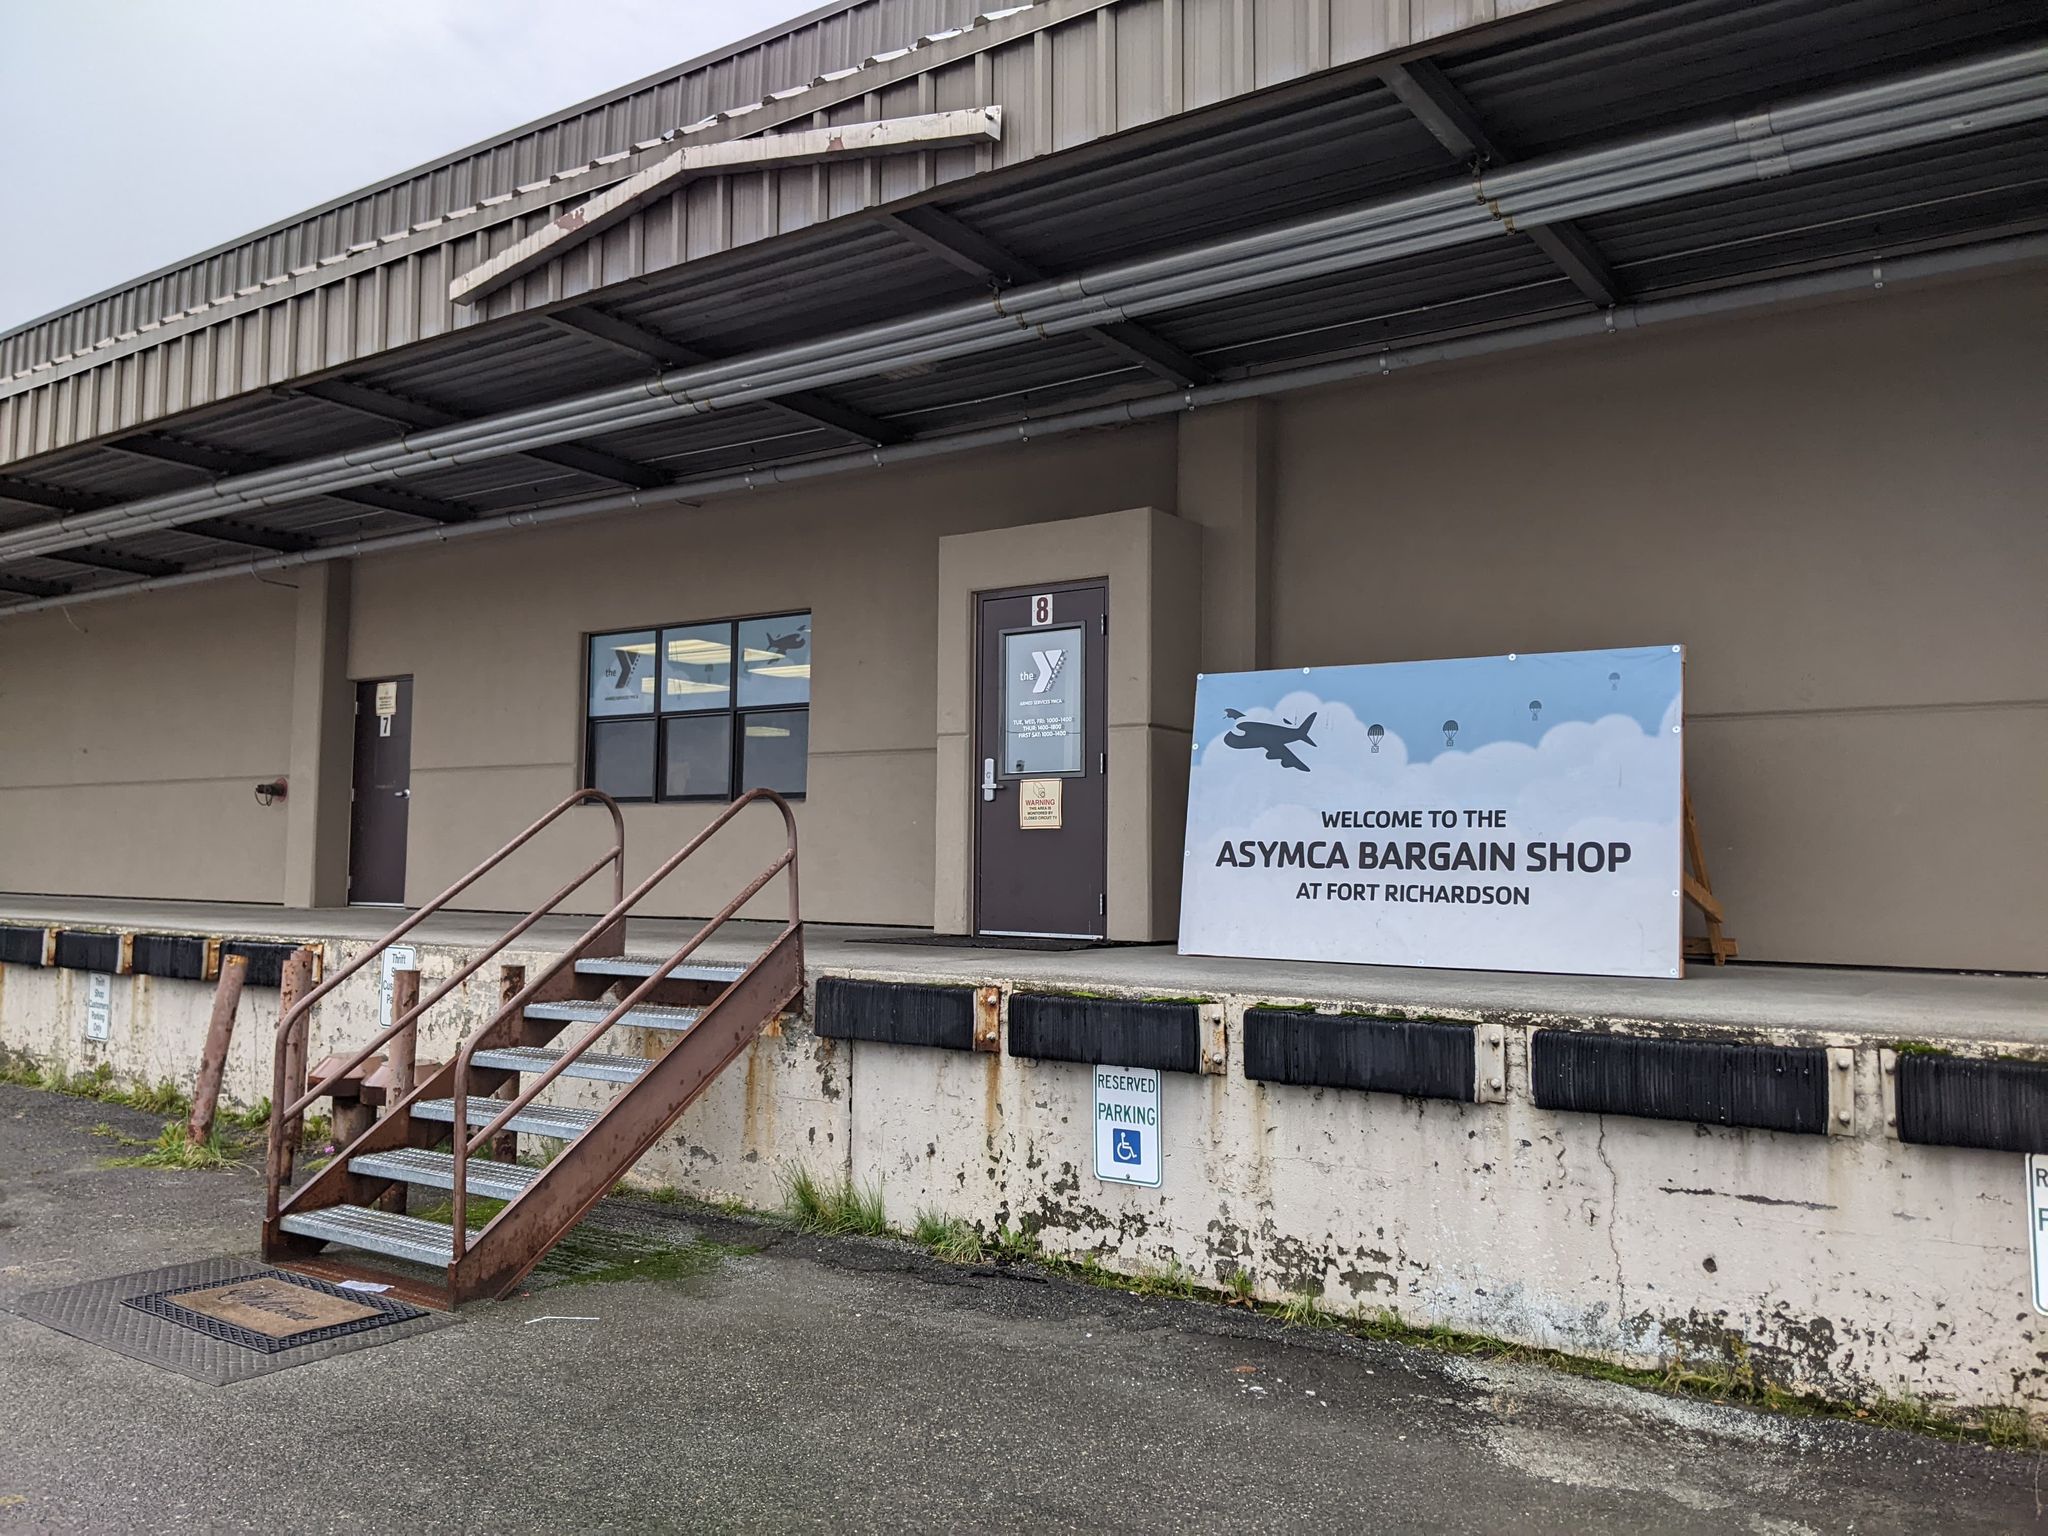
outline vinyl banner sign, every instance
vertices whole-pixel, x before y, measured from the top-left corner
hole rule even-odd
[[[1683,648],[1661,647],[1209,675],[1198,680],[1179,945],[1180,953],[1414,966],[1667,977],[1680,974]]]

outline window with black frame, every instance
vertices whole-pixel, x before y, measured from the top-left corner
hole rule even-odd
[[[597,634],[588,638],[584,784],[627,801],[729,800],[755,787],[801,796],[806,788],[812,644],[810,615],[797,613]]]

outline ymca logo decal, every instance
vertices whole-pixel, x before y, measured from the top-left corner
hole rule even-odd
[[[1065,649],[1032,651],[1032,659],[1037,670],[1035,677],[1029,674],[1020,674],[1020,680],[1030,682],[1032,695],[1043,695],[1049,690],[1063,666],[1066,655]]]

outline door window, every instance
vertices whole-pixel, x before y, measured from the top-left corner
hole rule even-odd
[[[1085,629],[1075,626],[1004,634],[1003,751],[999,769],[1003,777],[1077,774],[1084,768]]]

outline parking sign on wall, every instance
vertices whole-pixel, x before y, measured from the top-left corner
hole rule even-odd
[[[1160,1073],[1155,1069],[1097,1065],[1094,1070],[1095,1170],[1098,1179],[1157,1187],[1161,1182]]]

